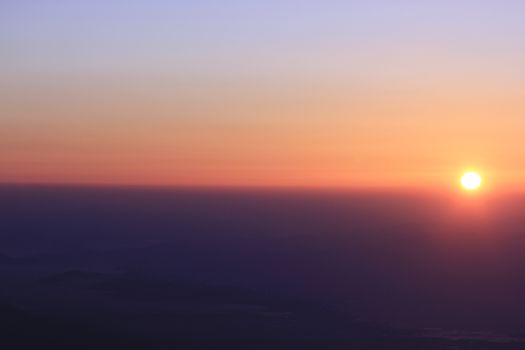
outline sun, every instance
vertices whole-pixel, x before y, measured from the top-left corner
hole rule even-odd
[[[480,174],[474,171],[469,171],[465,173],[464,173],[461,178],[461,184],[463,188],[469,191],[473,191],[478,189],[481,186],[482,182],[482,178]]]

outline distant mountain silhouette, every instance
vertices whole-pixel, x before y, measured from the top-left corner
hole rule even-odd
[[[416,349],[511,350],[524,349],[524,283],[521,277],[525,259],[523,198],[491,203],[494,226],[486,225],[485,217],[464,217],[451,210],[450,201],[436,197],[359,193],[350,194],[265,192],[161,191],[126,189],[64,189],[0,188],[0,220],[2,224],[0,266],[0,349],[18,350],[29,349],[136,349],[161,350],[184,349],[252,349],[263,350],[316,349],[411,350]]]
[[[246,288],[226,286],[216,286],[194,281],[176,279],[172,280],[160,279],[129,273],[110,273],[79,270],[71,270],[63,272],[52,274],[41,279],[40,283],[47,286],[52,286],[60,288],[77,288],[100,292],[120,298],[141,301],[167,301],[185,303],[209,305],[234,305],[259,306],[268,311],[285,313],[286,312],[302,312],[320,310],[314,304],[294,298],[288,298],[279,296],[263,294]]]

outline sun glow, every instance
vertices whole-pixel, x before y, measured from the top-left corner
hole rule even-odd
[[[477,190],[481,185],[482,183],[482,178],[480,174],[476,172],[472,171],[471,171],[464,173],[461,178],[461,184],[463,188],[469,191]]]

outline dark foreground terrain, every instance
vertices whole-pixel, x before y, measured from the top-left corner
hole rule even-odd
[[[467,198],[460,195],[321,191],[191,190],[0,186],[0,348],[5,349],[458,349],[525,349],[525,214],[525,197],[513,196]]]

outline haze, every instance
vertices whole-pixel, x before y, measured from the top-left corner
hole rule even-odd
[[[104,1],[98,0],[65,2],[45,0],[5,1],[0,4],[0,183],[47,183],[245,186],[443,187],[456,186],[458,173],[471,165],[483,170],[495,185],[513,188],[523,187],[521,158],[524,103],[522,62],[525,58],[523,42],[525,3],[518,1],[275,1]]]

